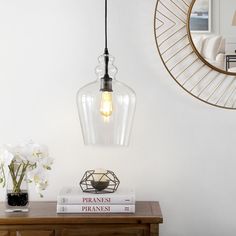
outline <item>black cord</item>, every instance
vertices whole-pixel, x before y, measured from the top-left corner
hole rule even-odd
[[[100,91],[102,91],[113,92],[112,87],[112,79],[109,75],[108,73],[109,55],[107,43],[107,25],[107,0],[105,0],[105,48],[104,52],[105,68],[105,73],[104,75],[101,79]]]
[[[105,0],[105,51],[107,48],[107,0]]]
[[[105,75],[109,77],[108,75],[108,71],[109,55],[107,43],[108,39],[107,41],[107,14],[108,16],[107,11],[107,0],[105,0],[105,48],[104,52],[105,56]]]

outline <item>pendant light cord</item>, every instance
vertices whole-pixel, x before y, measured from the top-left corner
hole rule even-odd
[[[107,20],[108,16],[107,11],[107,0],[105,0],[105,48],[104,52],[105,54],[109,54],[108,51],[108,47],[107,43],[108,45],[107,40],[108,42],[107,37],[107,30],[108,32],[107,27]]]
[[[108,71],[109,55],[107,43],[108,40],[107,39],[107,17],[108,19],[107,14],[108,16],[107,11],[107,0],[105,0],[105,48],[104,52],[105,58],[105,74],[109,79]]]
[[[105,0],[105,42],[104,57],[105,68],[104,75],[101,79],[100,91],[107,92],[113,92],[112,87],[112,79],[109,75],[109,57],[108,46],[108,41],[107,37],[108,33],[107,21],[108,16],[107,12],[107,0]]]

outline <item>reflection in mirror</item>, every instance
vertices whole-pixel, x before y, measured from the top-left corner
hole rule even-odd
[[[234,47],[228,36],[230,35],[236,36],[233,32],[236,32],[236,4],[229,4],[229,2],[224,0],[195,0],[191,12],[189,22],[190,37],[193,44],[196,50],[203,61],[209,63],[211,67],[218,70],[218,71],[230,74],[236,73],[236,38],[234,39],[235,43]],[[220,20],[224,19],[221,25]],[[231,8],[235,5],[233,9]]]

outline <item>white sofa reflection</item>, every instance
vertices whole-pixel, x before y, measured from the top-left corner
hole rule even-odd
[[[193,41],[197,50],[201,54],[204,59],[212,65],[220,69],[225,70],[225,49],[226,39],[219,35],[210,36],[202,35],[194,35],[193,37]]]

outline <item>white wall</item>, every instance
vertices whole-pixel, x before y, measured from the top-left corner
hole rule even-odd
[[[96,58],[103,52],[103,0],[14,0],[8,1],[0,0],[0,105],[1,109],[0,124],[0,143],[14,143],[31,138],[38,142],[47,144],[55,161],[51,175],[49,188],[46,192],[44,200],[55,200],[58,190],[65,185],[77,185],[86,169],[101,167],[113,170],[119,177],[123,186],[135,185],[138,200],[160,200],[165,222],[160,228],[162,236],[235,236],[236,228],[235,222],[236,176],[235,168],[236,164],[235,146],[236,134],[236,112],[217,108],[203,103],[190,96],[174,82],[161,63],[155,44],[153,30],[153,17],[156,0],[128,0],[110,1],[109,38],[109,50],[116,58],[116,64],[119,69],[118,78],[133,87],[137,93],[138,104],[130,148],[122,149],[84,147],[75,102],[75,95],[78,88],[95,79],[94,69],[97,64]],[[30,199],[35,200],[39,199],[32,186]],[[5,198],[1,191],[1,201]]]

